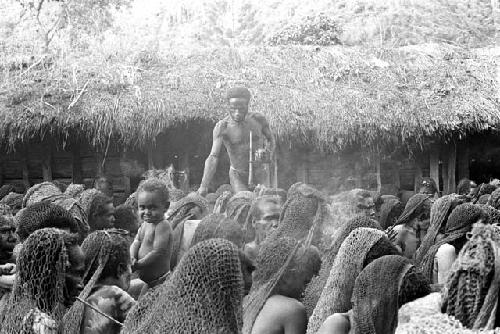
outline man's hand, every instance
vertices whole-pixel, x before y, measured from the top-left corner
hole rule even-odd
[[[206,196],[208,192],[208,188],[204,186],[200,186],[198,190],[198,194],[201,196],[205,197]]]

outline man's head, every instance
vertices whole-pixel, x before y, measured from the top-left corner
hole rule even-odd
[[[88,219],[91,230],[100,230],[112,228],[114,224],[115,218],[114,216],[115,210],[113,202],[111,198],[100,192],[94,195],[94,197],[90,205],[90,207]]]
[[[432,178],[428,177],[424,177],[421,182],[420,184],[419,193],[424,194],[430,195],[433,196],[436,192],[437,194],[437,187],[436,183]]]
[[[253,219],[252,224],[253,228],[255,229],[256,233],[261,233],[267,235],[277,228],[279,220],[280,214],[281,209],[280,200],[277,196],[271,196],[262,196],[256,199],[252,205],[251,210],[251,214]]]
[[[126,204],[122,204],[116,207],[114,216],[115,218],[114,227],[118,229],[122,229],[128,231],[133,238],[137,233],[139,226],[138,218],[136,212],[135,214],[134,208]]]
[[[107,196],[112,198],[113,196],[113,191],[112,182],[109,178],[102,176],[97,178],[96,177],[94,184],[94,188],[100,191],[106,195]]]
[[[140,219],[147,223],[157,224],[164,219],[164,215],[170,205],[169,191],[164,183],[158,179],[152,178],[144,181],[139,187],[137,191],[138,213]]]
[[[248,112],[248,106],[251,95],[248,89],[244,87],[235,87],[228,90],[227,94],[227,98],[229,103],[230,110],[229,111],[231,119],[236,122],[239,123],[245,120],[245,118]]]
[[[12,219],[5,216],[0,216],[0,259],[5,260],[12,257],[13,250],[17,242],[15,235],[15,226]]]

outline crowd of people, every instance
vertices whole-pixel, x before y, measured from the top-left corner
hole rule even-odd
[[[77,184],[65,185],[57,181],[38,183],[22,193],[11,184],[0,187],[0,333],[50,334],[183,333],[306,334],[466,333],[500,327],[498,300],[500,285],[500,182],[494,181],[479,186],[467,179],[461,180],[454,194],[439,196],[433,179],[424,179],[420,190],[405,202],[397,196],[381,195],[358,189],[350,204],[356,208],[349,217],[337,217],[332,208],[331,198],[309,185],[297,182],[287,190],[257,186],[255,190],[234,192],[231,186],[225,185],[206,195],[194,192],[188,194],[168,186],[160,179],[152,177],[142,181],[125,203],[115,207],[111,181],[99,177],[91,190]]]

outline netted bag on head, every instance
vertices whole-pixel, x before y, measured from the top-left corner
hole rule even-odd
[[[134,324],[135,331],[129,328],[129,320],[125,322],[122,333],[149,333],[153,334],[168,333],[240,333],[242,325],[242,316],[243,280],[238,250],[231,242],[221,239],[211,239],[200,243],[190,249],[182,259],[169,280],[165,282],[156,305],[150,309],[149,314],[138,326]]]
[[[278,283],[288,268],[293,265],[292,261],[300,246],[298,241],[292,238],[286,237],[274,240],[271,242],[266,241],[262,246],[256,260],[256,269],[253,274],[253,283],[249,294],[245,297],[243,307],[243,334],[250,334],[254,323],[266,301],[272,294]]]
[[[403,213],[404,207],[400,200],[396,198],[392,199],[389,199],[381,204],[380,211],[380,215],[379,222],[381,226],[384,230],[393,225],[396,221],[398,217]]]
[[[23,207],[26,207],[35,203],[41,202],[48,199],[53,196],[62,194],[61,190],[55,185],[51,182],[46,181],[35,185],[28,189],[23,199]]]
[[[30,235],[23,245],[16,262],[17,267],[16,278],[12,294],[5,312],[0,333],[4,334],[21,333],[32,333],[32,320],[29,316],[34,309],[44,313],[58,324],[65,312],[64,301],[65,274],[67,269],[68,257],[65,240],[71,238],[67,232],[51,228],[46,228],[37,231]]]
[[[236,193],[228,202],[226,208],[226,216],[238,222],[242,227],[246,225],[250,211],[250,209],[253,199],[253,193],[250,192],[251,196],[237,196],[241,193]]]
[[[433,267],[435,254],[443,244],[452,242],[463,237],[472,229],[472,225],[480,219],[484,219],[487,220],[487,215],[479,206],[469,203],[465,203],[455,207],[449,216],[445,228],[445,233],[444,238],[433,244],[417,265],[420,271],[427,277],[432,280]]]
[[[208,209],[208,204],[206,200],[201,196],[196,193],[190,193],[190,194],[178,200],[175,204],[171,209],[170,215],[168,218],[170,221],[173,229],[175,229],[179,223],[184,220],[192,218],[189,214],[189,211],[196,207],[200,209],[203,215],[207,213]]]
[[[20,210],[22,207],[23,200],[24,196],[21,194],[13,192],[11,192],[4,197],[0,200],[0,204],[5,204],[9,206],[15,211]]]
[[[363,216],[357,216],[348,221],[345,225],[341,226],[335,233],[333,237],[333,241],[331,245],[327,247],[322,258],[321,268],[318,275],[314,277],[307,286],[304,294],[303,303],[306,309],[308,316],[311,316],[314,309],[320,297],[327,280],[336,257],[342,244],[352,231],[361,227],[366,227],[380,230],[381,228],[379,223],[369,217]]]
[[[117,263],[119,259],[124,259],[128,257],[129,242],[124,231],[113,229],[95,231],[88,235],[83,242],[81,247],[85,255],[85,272],[82,278],[85,285],[79,296],[80,299],[87,300],[99,280],[101,276],[106,277],[111,275],[109,266],[107,266],[108,262]],[[64,316],[62,323],[63,333],[79,333],[85,310],[85,304],[76,301]]]
[[[396,224],[405,224],[415,217],[419,216],[421,213],[427,209],[427,203],[432,196],[425,194],[415,194],[410,198],[406,204],[402,214],[397,220]]]
[[[17,225],[17,229],[16,231],[21,241],[25,240],[31,234],[35,231],[43,228],[52,227],[60,229],[68,230],[73,233],[79,233],[80,227],[77,222],[68,211],[61,207],[51,203],[45,202],[40,202],[29,206],[18,213],[16,217]]]
[[[351,326],[356,334],[378,334],[393,333],[397,326],[397,318],[399,306],[399,291],[405,275],[412,266],[411,262],[407,259],[398,255],[387,255],[375,260],[366,267],[359,275],[356,279],[354,286],[352,301],[352,310],[353,314]]]
[[[430,217],[430,225],[424,238],[419,248],[417,249],[415,257],[417,264],[421,262],[424,256],[426,255],[430,248],[435,242],[438,234],[443,228],[443,224],[445,224],[453,205],[453,203],[456,199],[456,195],[445,195],[434,202],[431,208]]]
[[[14,187],[12,184],[5,184],[0,187],[0,200],[4,198],[5,196],[11,192],[13,192],[15,188]]]
[[[491,226],[480,226],[473,229],[471,236],[454,263],[450,272],[443,294],[443,311],[459,320],[465,327],[473,329],[489,329],[494,328],[500,281],[500,259],[497,254],[500,243],[500,233],[497,227]]]
[[[241,226],[233,220],[220,214],[210,214],[203,218],[198,225],[193,236],[191,243],[191,247],[203,241],[213,238],[219,238],[228,240],[234,243],[238,248],[242,248],[244,244],[244,235]]]
[[[489,205],[485,204],[475,204],[482,209],[487,213],[488,217],[488,223],[491,224],[500,224],[500,210],[496,209]]]
[[[462,324],[452,316],[438,312],[431,315],[419,316],[415,316],[411,318],[411,321],[398,325],[395,334],[440,334],[444,333],[457,334],[469,334],[478,333],[478,331],[468,329],[462,326]],[[489,331],[481,331],[482,334],[498,333],[498,330],[491,330]]]
[[[78,233],[82,241],[87,236],[90,229],[88,222],[88,218],[86,213],[80,204],[79,201],[65,194],[61,194],[59,195],[55,195],[46,201],[59,206],[66,210],[70,213],[77,223],[79,229]]]
[[[89,217],[91,209],[92,203],[96,197],[100,194],[102,194],[103,193],[98,190],[93,188],[92,189],[88,189],[83,191],[78,197],[78,202],[79,200],[80,205],[87,216],[88,217]]]
[[[290,187],[287,197],[287,202],[283,205],[278,228],[267,237],[271,240],[286,237],[291,237],[297,240],[302,240],[307,237],[313,228],[312,245],[321,248],[324,220],[327,215],[326,201],[322,193],[308,185],[301,183],[296,183]]]
[[[150,311],[152,311],[160,301],[160,297],[167,286],[167,284],[165,283],[149,289],[143,294],[139,298],[133,307],[129,311],[125,320],[124,324],[124,328],[126,328],[127,333],[139,333],[137,331],[142,324],[148,323],[150,317],[154,317],[154,313]],[[166,282],[171,278],[167,277]],[[169,277],[171,274],[169,272]]]
[[[222,214],[226,213],[227,205],[232,196],[232,192],[226,191],[221,194],[220,194],[215,202],[213,213]]]
[[[76,198],[85,190],[85,186],[82,184],[77,184],[71,183],[66,189],[64,193],[65,194],[71,197]]]
[[[397,251],[382,231],[376,229],[361,227],[352,231],[342,244],[332,266],[326,283],[315,308],[309,321],[307,333],[316,333],[329,315],[346,312],[351,308],[351,297],[355,280],[367,262],[384,255],[393,254],[397,254]]]
[[[223,184],[219,186],[215,192],[218,196],[220,196],[225,192],[229,192],[231,193],[231,197],[234,192],[232,186],[229,184]]]

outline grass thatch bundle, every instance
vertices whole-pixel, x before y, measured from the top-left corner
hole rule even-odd
[[[225,115],[228,107],[224,97],[227,88],[234,84],[246,84],[252,92],[251,110],[265,113],[278,137],[283,140],[315,147],[327,151],[336,151],[354,143],[361,143],[366,146],[417,143],[430,136],[446,137],[453,133],[460,135],[497,127],[500,122],[499,84],[496,74],[499,58],[443,46],[426,45],[396,49],[371,49],[332,47],[277,47],[234,49],[227,48],[198,51],[187,54],[171,53],[152,58],[146,53],[132,61],[115,61],[112,57],[48,58],[21,70],[3,69],[0,87],[0,139],[11,146],[17,142],[49,133],[64,137],[77,133],[85,136],[95,145],[105,143],[111,134],[127,145],[140,146],[154,140],[156,135],[177,124],[197,119],[216,121]]]

